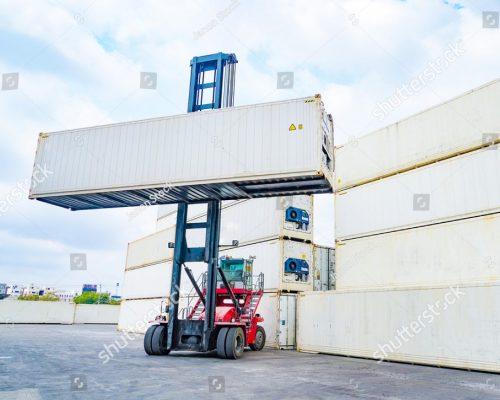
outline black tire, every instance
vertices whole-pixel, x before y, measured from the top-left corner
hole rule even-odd
[[[236,359],[240,358],[243,354],[245,345],[245,336],[243,330],[239,326],[235,328],[230,328],[226,337],[225,346],[226,358],[231,359]]]
[[[153,334],[156,329],[159,325],[151,325],[147,330],[144,337],[144,348],[145,352],[149,355],[153,355],[152,344],[152,340]]]
[[[166,347],[166,342],[168,330],[168,325],[162,324],[163,325],[158,325],[157,329],[155,329],[152,335],[151,344],[153,355],[168,355],[170,351]]]
[[[257,326],[257,329],[255,338],[255,342],[249,346],[253,351],[259,351],[263,349],[265,345],[266,338],[266,334],[264,328],[261,326]]]
[[[224,327],[219,330],[219,332],[217,338],[217,344],[216,349],[217,347],[217,353],[219,357],[225,359],[226,357],[226,353],[225,346],[227,334],[230,328]]]

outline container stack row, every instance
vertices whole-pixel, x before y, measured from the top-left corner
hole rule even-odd
[[[297,293],[302,291],[327,290],[334,284],[334,249],[313,245],[313,197],[302,195],[285,197],[230,201],[223,202],[221,214],[220,255],[235,258],[255,257],[253,264],[253,275],[264,274],[264,294],[259,307],[259,312],[264,318],[263,325],[267,333],[267,344],[272,347],[295,348],[295,312]],[[138,318],[143,318],[152,309],[159,310],[161,302],[167,300],[170,290],[170,280],[172,268],[173,250],[167,243],[175,241],[176,207],[164,206],[159,209],[156,232],[129,244],[127,255],[119,329],[142,332],[145,328],[134,328]],[[180,309],[188,310],[194,299],[194,289],[184,273],[181,280]],[[194,205],[189,208],[188,218],[189,222],[203,222],[206,218],[206,205]],[[204,230],[189,230],[186,238],[190,247],[204,246]],[[205,263],[188,263],[194,275],[198,280],[206,269]],[[238,241],[238,245],[234,245],[233,241]]]
[[[386,359],[482,369],[499,369],[500,351],[491,343],[500,325],[500,138],[500,79],[454,99],[336,148],[335,155],[336,184],[335,193],[336,269],[336,291],[325,295],[304,296],[299,302],[299,345],[302,349],[378,358],[383,350]],[[414,321],[418,321],[421,313],[438,301],[442,309],[425,323],[418,323],[420,330],[425,331],[399,346],[385,345],[396,342],[397,331]],[[331,311],[318,323],[310,309],[327,309]],[[347,312],[341,311],[342,305],[350,304],[353,308]],[[457,289],[467,294],[455,298]],[[368,317],[375,312],[376,318]]]

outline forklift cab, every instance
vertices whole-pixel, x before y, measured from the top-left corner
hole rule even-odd
[[[239,258],[221,257],[219,261],[219,265],[231,287],[237,289],[244,289],[251,288],[252,282],[253,263],[254,259],[252,256],[248,259]],[[224,285],[220,274],[217,274],[217,287],[223,289]]]

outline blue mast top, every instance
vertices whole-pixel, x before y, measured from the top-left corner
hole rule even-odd
[[[191,60],[191,73],[189,95],[188,108],[187,112],[193,112],[208,109],[214,109],[232,106],[234,101],[235,64],[238,62],[234,53],[228,54],[220,52],[219,53],[196,57]]]

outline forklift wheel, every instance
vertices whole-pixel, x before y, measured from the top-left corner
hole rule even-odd
[[[225,359],[226,357],[225,347],[225,343],[227,335],[229,328],[225,327],[224,327],[219,330],[219,332],[217,338],[217,353],[219,357]]]
[[[245,345],[245,336],[242,328],[238,327],[233,327],[235,328],[230,328],[228,332],[226,337],[225,344],[226,358],[231,359],[236,359],[240,358],[243,354]]]
[[[261,326],[257,326],[257,329],[254,343],[249,346],[253,351],[259,351],[263,349],[265,345],[266,338],[266,334],[264,328]]]
[[[144,349],[148,355],[167,355],[170,351],[166,349],[165,344],[168,329],[168,325],[164,324],[159,325],[153,325],[148,329],[144,338]]]
[[[152,344],[152,337],[154,332],[158,326],[159,325],[151,325],[147,330],[144,337],[144,348],[145,352],[149,355],[153,355],[153,352],[151,344]]]

